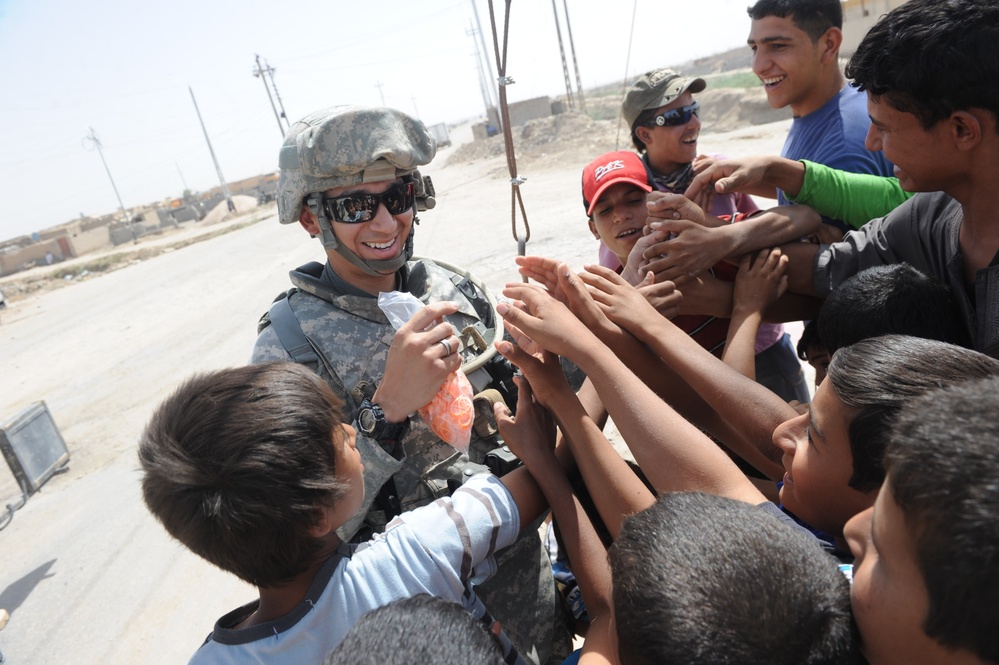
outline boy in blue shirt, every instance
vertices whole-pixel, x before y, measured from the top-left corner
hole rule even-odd
[[[341,419],[341,405],[326,382],[301,365],[273,363],[199,374],[182,385],[156,410],[139,443],[139,456],[143,470],[142,490],[146,504],[168,532],[199,556],[259,588],[259,599],[223,616],[190,663],[320,662],[362,614],[400,598],[426,593],[460,603],[487,626],[493,622],[470,586],[495,572],[494,552],[514,542],[525,524],[539,515],[545,501],[526,471],[515,470],[501,480],[491,475],[476,476],[448,497],[397,517],[375,539],[359,545],[346,545],[335,533],[363,504],[365,471],[355,444],[355,430]],[[505,639],[507,662],[523,662]]]

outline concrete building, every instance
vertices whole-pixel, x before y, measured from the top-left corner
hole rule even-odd
[[[842,3],[843,13],[843,43],[841,47],[841,56],[848,56],[853,53],[870,28],[877,22],[880,17],[906,2],[906,0],[846,0]]]

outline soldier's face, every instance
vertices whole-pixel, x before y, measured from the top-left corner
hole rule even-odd
[[[394,259],[402,253],[413,222],[413,209],[409,208],[399,215],[392,215],[384,204],[380,204],[373,218],[366,222],[349,224],[333,221],[332,226],[338,241],[364,261],[377,261]],[[350,194],[380,194],[402,181],[396,180],[329,189],[324,193],[326,197],[344,196]]]

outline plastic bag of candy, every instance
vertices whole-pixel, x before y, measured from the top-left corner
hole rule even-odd
[[[467,453],[474,419],[473,398],[473,389],[463,371],[459,368],[449,374],[433,399],[426,405],[418,409],[420,416],[441,439],[463,453]],[[378,304],[393,326],[397,330],[425,305],[410,293],[394,291],[379,293]]]

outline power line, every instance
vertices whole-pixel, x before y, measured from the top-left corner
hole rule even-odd
[[[268,84],[266,74],[274,72],[269,66],[261,66],[260,55],[255,55],[256,67],[253,72],[253,76],[261,79],[263,83],[274,115],[279,127],[279,131],[283,139],[285,132],[285,128],[282,123],[283,107],[282,114],[279,114],[272,95],[270,87]],[[273,78],[270,80],[273,82]]]
[[[127,214],[121,198],[114,181],[102,151],[102,145],[93,128],[89,127],[90,134],[83,139],[85,148],[88,142],[97,150],[106,171],[119,204],[122,213],[127,219]]]
[[[208,134],[202,118],[192,89],[189,86],[189,91],[202,129],[219,179],[222,192],[227,201],[227,205],[231,213],[235,211],[235,206],[221,170],[220,166],[216,157]]]
[[[569,37],[570,48],[573,64],[573,68],[575,72],[577,93],[581,112],[585,114],[585,102],[578,62],[576,55],[569,17],[567,0],[563,0],[564,12],[567,32]]]

